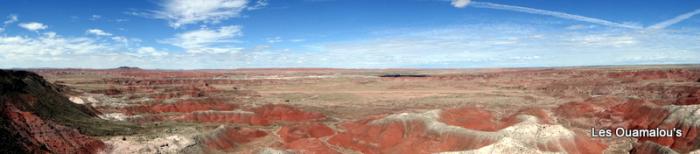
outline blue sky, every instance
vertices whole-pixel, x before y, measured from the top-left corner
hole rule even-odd
[[[628,0],[602,1],[485,0],[481,1],[459,0],[208,0],[88,1],[18,1],[0,1],[0,68],[31,68],[35,67],[74,68],[111,68],[121,66],[136,66],[144,68],[177,69],[215,69],[261,67],[419,68],[531,67],[605,65],[663,64],[683,64],[700,62],[700,11],[700,1],[683,0],[667,1],[660,0],[638,1]]]

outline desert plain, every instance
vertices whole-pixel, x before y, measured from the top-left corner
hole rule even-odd
[[[36,122],[24,120],[27,126],[17,125],[16,129],[27,129],[29,133],[23,137],[34,137],[35,142],[47,145],[46,150],[61,153],[692,153],[699,149],[698,127],[700,123],[700,65],[645,65],[641,66],[614,66],[535,68],[435,69],[350,69],[304,68],[207,70],[153,70],[125,67],[113,69],[27,69],[42,77],[67,100],[82,107],[101,122],[89,125],[54,122],[80,133],[54,139],[36,137],[34,129],[57,133],[62,130],[34,126]],[[682,134],[668,137],[648,136],[595,136],[593,130],[618,129],[630,130],[680,130]],[[88,143],[74,143],[72,135],[92,141]]]

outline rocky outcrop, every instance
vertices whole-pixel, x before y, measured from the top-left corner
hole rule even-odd
[[[75,129],[61,125],[51,121],[44,120],[33,113],[20,110],[11,104],[4,104],[0,112],[2,120],[0,123],[0,137],[2,141],[0,144],[0,153],[96,153],[106,147],[101,141],[81,134]]]
[[[479,117],[487,121],[491,118],[489,113],[469,113],[465,114],[445,113],[439,109],[422,113],[403,113],[345,123],[342,126],[344,131],[330,138],[328,143],[364,153],[431,153],[452,151],[457,152],[484,152],[488,153],[521,152],[557,152],[580,153],[600,153],[607,147],[603,144],[593,140],[586,136],[575,132],[560,125],[547,124],[540,115],[531,115],[532,111],[524,111],[512,116],[517,118],[518,122],[511,125],[506,124],[513,118],[504,118],[499,121],[508,125],[500,125],[494,120],[492,124],[485,122],[477,122]],[[446,112],[481,112],[472,108],[462,108],[460,109],[447,109]],[[459,122],[459,118],[471,118],[477,125],[469,125],[465,122]],[[461,124],[465,124],[461,126],[451,124]]]
[[[300,139],[311,138],[319,138],[332,135],[334,134],[334,130],[323,124],[319,123],[303,123],[305,124],[300,124],[284,126],[280,129],[277,133],[282,139],[284,143],[290,143]]]
[[[237,127],[225,126],[221,126],[215,130],[209,135],[203,138],[203,145],[207,147],[204,149],[211,149],[215,150],[224,151],[232,149],[236,147],[240,144],[244,144],[252,141],[258,138],[266,136],[268,133],[263,131],[254,129]]]
[[[640,143],[635,147],[634,151],[648,151],[654,147],[667,147],[678,152],[688,152],[692,150],[697,149],[700,145],[697,140],[699,131],[700,121],[697,120],[697,111],[700,110],[700,105],[668,105],[652,103],[644,100],[634,99],[598,98],[588,100],[581,102],[573,102],[562,105],[556,110],[557,114],[567,121],[580,128],[588,129],[593,128],[623,128],[627,130],[643,130],[654,129],[669,130],[678,129],[682,132],[682,136],[662,137],[636,137]],[[650,142],[656,145],[652,145],[645,142]]]
[[[89,125],[99,124],[100,120],[95,118],[96,114],[93,110],[85,106],[73,103],[65,97],[58,93],[56,87],[46,81],[41,77],[31,72],[19,71],[12,71],[0,70],[0,141],[0,153],[95,153],[103,149],[105,145],[99,140],[81,134],[79,130],[86,132],[98,133],[99,131],[96,126],[89,127]]]

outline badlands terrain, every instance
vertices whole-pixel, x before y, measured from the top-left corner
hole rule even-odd
[[[0,73],[1,97],[0,153],[16,152],[25,153],[319,153],[613,153],[693,153],[700,148],[699,128],[700,124],[700,65],[661,65],[645,66],[491,69],[271,69],[201,70],[147,70],[126,67],[115,69],[31,69],[27,72],[5,70]],[[638,136],[631,137],[617,136],[595,137],[597,130],[615,130],[619,128],[629,130],[680,130],[681,134],[668,137]]]

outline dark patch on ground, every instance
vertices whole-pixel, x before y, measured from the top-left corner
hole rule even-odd
[[[430,77],[430,75],[420,74],[385,74],[380,76],[381,77],[390,77],[394,78],[405,77]]]

